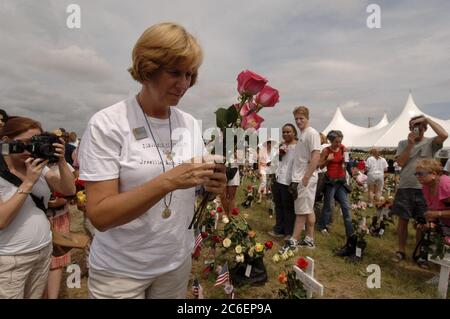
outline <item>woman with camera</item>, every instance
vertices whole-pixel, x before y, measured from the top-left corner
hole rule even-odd
[[[50,225],[45,214],[46,206],[53,190],[66,195],[73,195],[75,191],[74,179],[64,159],[65,148],[63,142],[53,144],[55,159],[59,168],[58,172],[51,171],[47,166],[49,159],[35,158],[27,151],[21,153],[5,155],[1,164],[0,189],[0,298],[41,298],[46,287],[52,252],[52,239]],[[28,118],[20,117],[9,117],[0,131],[2,143],[16,142],[27,144],[32,137],[43,133],[40,123]],[[15,179],[21,184],[17,187],[10,180]],[[50,145],[45,146],[50,149]]]
[[[86,180],[87,206],[87,215],[97,230],[91,246],[89,260],[89,298],[185,298],[191,269],[191,256],[194,245],[194,231],[188,228],[194,215],[195,187],[203,185],[206,191],[223,195],[226,184],[225,165],[214,163],[214,156],[206,164],[202,157],[205,149],[200,128],[196,120],[189,114],[175,107],[190,87],[196,83],[199,68],[202,61],[202,51],[196,39],[181,26],[171,23],[161,23],[148,28],[136,42],[132,55],[133,64],[129,71],[132,77],[143,86],[138,94],[102,110],[92,117],[81,141],[78,157],[80,164],[80,179]]]

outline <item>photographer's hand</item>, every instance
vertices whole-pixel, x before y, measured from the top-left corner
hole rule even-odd
[[[59,162],[65,162],[65,143],[64,139],[60,138],[58,139],[62,142],[60,143],[53,143],[52,145],[54,146],[55,150],[54,155],[59,158]]]
[[[26,172],[26,174],[22,187],[24,191],[31,191],[31,190],[38,179],[44,167],[48,164],[48,160],[43,161],[45,160],[39,158],[35,159],[33,158],[29,158],[25,160]]]

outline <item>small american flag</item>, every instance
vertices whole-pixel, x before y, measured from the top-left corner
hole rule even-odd
[[[195,239],[194,251],[199,247],[203,239],[200,231],[198,231],[198,233]]]
[[[217,278],[216,282],[214,286],[215,287],[223,284],[229,281],[229,274],[228,267],[227,263],[225,263],[218,277]]]

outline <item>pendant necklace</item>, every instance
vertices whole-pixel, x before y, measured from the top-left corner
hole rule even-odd
[[[142,106],[140,100],[139,93],[136,97],[139,105],[143,113],[148,128],[150,132],[162,164],[164,174],[166,171],[164,161],[152,130]],[[163,153],[166,155],[167,160],[172,161],[172,168],[174,168],[173,151],[172,137],[171,116],[171,111],[169,107],[169,120],[170,142],[170,150]],[[162,218],[166,219],[170,217],[172,213],[170,209],[170,205],[172,200],[172,196],[173,192],[170,192],[169,199],[169,204],[166,200],[166,195],[164,195],[164,204],[165,208],[162,213]],[[161,143],[163,142],[160,137]]]

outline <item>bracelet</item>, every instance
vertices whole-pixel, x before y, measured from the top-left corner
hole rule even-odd
[[[31,194],[31,191],[25,191],[20,188],[18,188],[17,193],[20,194]]]

